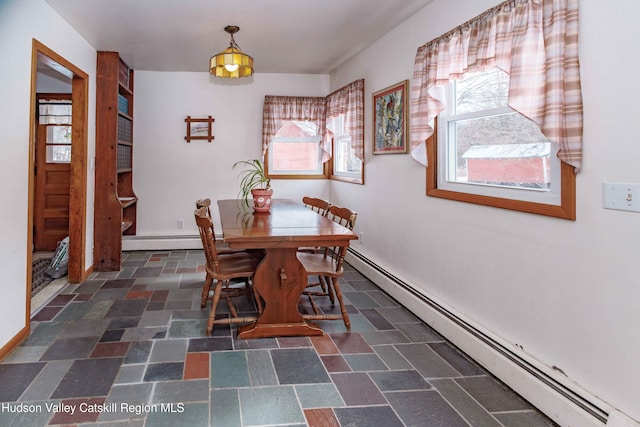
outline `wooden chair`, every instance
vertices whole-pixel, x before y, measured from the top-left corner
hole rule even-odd
[[[215,233],[213,233],[213,237],[215,245],[216,245],[216,249],[219,255],[223,254],[230,253],[242,252],[244,250],[235,250],[230,248],[228,244],[222,241],[216,239]],[[207,214],[211,219],[212,217],[210,209],[211,201],[208,197],[204,199],[200,199],[195,202],[197,209],[206,208]]]
[[[198,227],[206,259],[206,280],[203,288],[202,301],[206,302],[209,297],[209,291],[215,280],[212,306],[210,312],[206,331],[209,336],[215,324],[249,323],[256,320],[256,316],[239,317],[231,298],[241,296],[252,298],[256,303],[259,314],[263,311],[260,297],[250,284],[260,259],[246,252],[238,252],[221,255],[217,252],[214,240],[213,224],[206,207],[201,207],[194,212],[195,220]],[[226,299],[231,314],[231,318],[219,319],[215,318],[217,306],[221,297]],[[231,287],[231,280],[241,278],[248,280],[242,288]]]
[[[323,216],[327,216],[330,206],[331,208],[331,204],[329,201],[318,198],[306,196],[302,200],[303,204],[308,208],[318,213]]]
[[[339,283],[339,279],[343,274],[343,264],[348,246],[339,247],[327,248],[318,253],[298,252],[297,257],[305,269],[307,276],[318,276],[319,281],[315,283],[310,283],[308,287],[321,286],[321,291],[306,290],[303,294],[308,298],[314,313],[302,315],[307,320],[343,320],[346,328],[350,331],[350,322],[348,314],[344,306],[342,294]],[[335,222],[352,230],[358,217],[356,213],[347,208],[331,206],[327,216]],[[333,307],[334,303],[334,293],[339,303],[341,315],[322,313],[314,301],[314,297],[325,296],[330,298]]]
[[[326,217],[332,204],[328,201],[323,199],[312,197],[306,196],[302,198],[303,205],[313,211],[321,215]],[[315,247],[302,247],[297,250],[303,252],[309,252],[313,253],[317,252],[321,250],[321,248]]]

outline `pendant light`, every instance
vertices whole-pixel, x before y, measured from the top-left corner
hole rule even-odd
[[[227,26],[223,29],[230,34],[230,46],[226,49],[210,58],[210,74],[223,78],[234,78],[247,77],[253,74],[253,58],[241,51],[234,39],[233,34],[239,31],[239,26]]]

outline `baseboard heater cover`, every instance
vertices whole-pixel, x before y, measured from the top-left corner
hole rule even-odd
[[[497,377],[533,403],[555,421],[562,425],[599,426],[607,425],[609,414],[616,411],[604,402],[569,381],[563,381],[554,374],[553,370],[505,345],[499,338],[473,324],[443,304],[419,290],[354,248],[348,248],[347,261],[371,280],[400,302],[404,299],[409,303],[403,305],[421,319],[427,322],[446,338],[455,344]],[[532,384],[536,389],[545,391],[548,396],[532,396],[531,389]],[[438,316],[430,316],[423,311],[425,306],[433,311]],[[509,364],[501,362],[502,368],[497,367],[496,354]],[[513,380],[515,376],[522,377],[524,381]],[[562,405],[558,404],[558,397],[564,400]],[[628,427],[640,427],[636,422]],[[484,360],[489,354],[491,362]],[[414,298],[407,301],[407,294]],[[562,408],[570,408],[562,413]]]

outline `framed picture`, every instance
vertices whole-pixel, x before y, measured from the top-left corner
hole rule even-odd
[[[408,153],[408,79],[399,83],[381,90],[373,94],[373,154]]]
[[[215,120],[212,116],[208,116],[208,118],[191,118],[191,116],[187,116],[185,119],[187,129],[185,139],[188,143],[192,140],[206,140],[211,143],[214,138],[212,131],[212,124]]]

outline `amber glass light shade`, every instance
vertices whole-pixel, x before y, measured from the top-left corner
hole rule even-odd
[[[240,29],[235,26],[228,26],[224,28],[231,36],[231,42],[229,47],[223,51],[215,55],[210,58],[210,74],[223,78],[236,78],[247,77],[253,74],[253,58],[240,50],[232,35]]]

